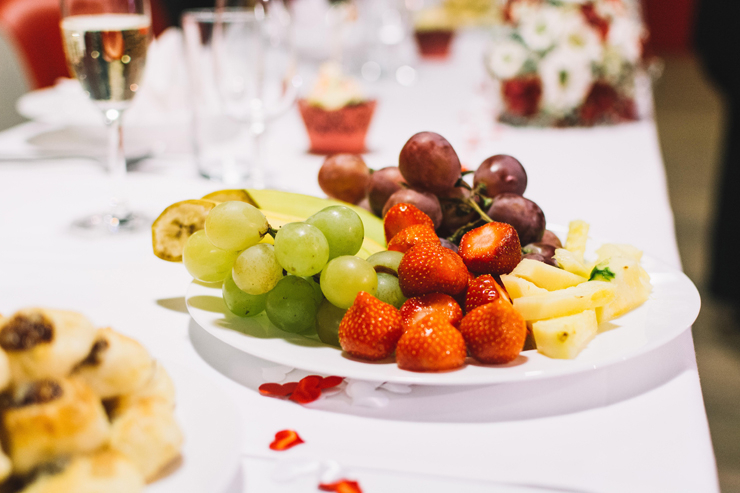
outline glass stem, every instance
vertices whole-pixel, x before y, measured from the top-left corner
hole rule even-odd
[[[110,212],[115,218],[124,219],[130,214],[124,197],[125,195],[123,190],[124,186],[126,171],[126,164],[123,147],[121,119],[124,110],[110,109],[105,111],[106,122],[108,137],[108,170],[110,178]]]
[[[256,118],[251,123],[250,128],[250,132],[252,136],[252,161],[250,175],[251,186],[256,189],[262,189],[266,187],[266,181],[263,157],[263,139],[266,128],[265,121],[261,118]]]

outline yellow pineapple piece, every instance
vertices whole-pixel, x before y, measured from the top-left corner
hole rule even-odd
[[[605,244],[595,251],[598,257],[597,263],[613,257],[622,257],[634,259],[635,261],[640,262],[642,257],[643,252],[632,245],[624,244]]]
[[[613,257],[595,266],[594,275],[614,285],[615,289],[614,298],[608,303],[596,309],[597,320],[601,323],[614,319],[639,306],[647,300],[652,290],[649,276],[635,259],[623,257]]]
[[[598,324],[595,311],[591,309],[572,315],[545,320],[537,321],[532,324],[532,329],[537,349],[541,353],[551,358],[566,359],[573,359],[584,349],[595,336],[598,330]]]
[[[570,222],[569,229],[565,245],[565,249],[575,254],[582,262],[585,251],[589,229],[589,225],[587,222],[580,220],[575,220]]]
[[[588,281],[588,278],[576,275],[567,271],[544,263],[536,260],[528,259],[522,259],[522,260],[511,273],[511,274],[529,281],[541,288],[551,291],[563,289]]]
[[[548,292],[547,290],[539,287],[533,283],[522,278],[506,274],[500,276],[505,288],[512,299],[539,294],[544,294]]]
[[[583,259],[569,250],[563,249],[556,249],[554,257],[562,269],[569,272],[587,279],[590,277],[590,269],[583,263]]]
[[[589,281],[569,288],[531,296],[518,298],[513,300],[513,305],[527,321],[547,319],[571,315],[587,310],[603,306],[613,300],[616,287],[614,283],[601,281]]]

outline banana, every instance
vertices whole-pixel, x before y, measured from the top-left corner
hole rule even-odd
[[[154,222],[152,226],[152,238],[154,255],[164,260],[174,262],[182,262],[182,253],[186,242],[193,233],[204,228],[205,220],[209,211],[218,204],[214,200],[186,200],[175,203],[166,208]]]

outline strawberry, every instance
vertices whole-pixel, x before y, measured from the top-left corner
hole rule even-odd
[[[508,295],[505,290],[493,276],[486,274],[479,277],[469,282],[465,300],[465,308],[466,312],[470,312],[474,309],[485,304],[492,302],[499,297],[503,297],[509,299]]]
[[[423,242],[429,242],[442,244],[434,229],[424,224],[418,224],[406,227],[395,235],[388,243],[387,250],[404,253],[416,244]]]
[[[498,364],[507,363],[514,360],[523,349],[527,333],[527,326],[523,318],[510,302],[499,296],[496,300],[476,308],[467,314],[463,319],[460,326],[460,331],[472,356],[481,362],[487,364]]]
[[[407,330],[427,316],[431,314],[436,314],[440,319],[445,321],[458,328],[463,316],[461,307],[453,298],[448,295],[437,293],[432,293],[418,297],[411,298],[404,302],[400,309],[401,319],[405,330]]]
[[[429,216],[413,205],[405,203],[398,203],[388,210],[383,219],[386,242],[390,242],[393,237],[408,226],[420,224],[425,224],[434,230],[434,224],[432,220]]]
[[[396,360],[399,368],[412,371],[439,371],[455,369],[464,364],[467,353],[464,339],[458,330],[448,322],[445,315],[431,314],[422,319],[403,334],[398,343],[396,350]]]
[[[386,358],[392,354],[403,331],[399,310],[392,306],[379,300],[366,292],[360,292],[355,299],[354,303],[346,312],[339,325],[338,336],[342,349],[354,357],[367,360],[378,360]]]
[[[454,252],[435,243],[424,242],[416,245],[404,254],[398,268],[399,285],[403,294],[408,298],[436,292],[451,295],[455,295],[467,288],[468,272],[461,258]]]
[[[495,222],[490,222],[465,234],[461,240],[458,253],[462,258],[469,271],[480,274],[493,274],[498,275],[510,273],[521,260],[521,245],[516,231],[510,224]]]

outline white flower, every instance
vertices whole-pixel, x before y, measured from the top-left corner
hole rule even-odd
[[[543,86],[543,105],[545,110],[557,115],[563,116],[583,103],[591,87],[593,80],[590,61],[581,57],[574,56],[572,50],[558,48],[554,50],[541,60],[538,68]]]
[[[574,10],[563,16],[559,44],[559,48],[572,51],[575,58],[577,56],[590,61],[597,61],[601,59],[603,55],[603,47],[601,37],[595,28],[588,23],[583,15],[578,10]]]
[[[611,24],[607,38],[607,43],[613,47],[627,61],[634,64],[639,61],[642,54],[642,38],[643,32],[641,24],[639,22],[625,18],[615,18]]]
[[[534,51],[543,51],[548,49],[553,46],[560,37],[562,29],[564,13],[562,8],[550,6],[544,6],[521,13],[518,31],[521,37],[527,46]]]
[[[537,0],[516,0],[509,5],[509,15],[513,24],[518,24],[521,20],[523,18],[533,14],[535,12],[540,8],[540,2]]]
[[[630,8],[621,0],[600,0],[595,3],[596,13],[601,17],[608,19],[623,17],[628,14],[630,10],[634,11],[636,7],[635,1],[630,0]]]
[[[528,57],[528,52],[522,44],[513,40],[502,40],[494,43],[489,55],[489,66],[494,75],[501,79],[508,79],[517,75],[522,68]]]

